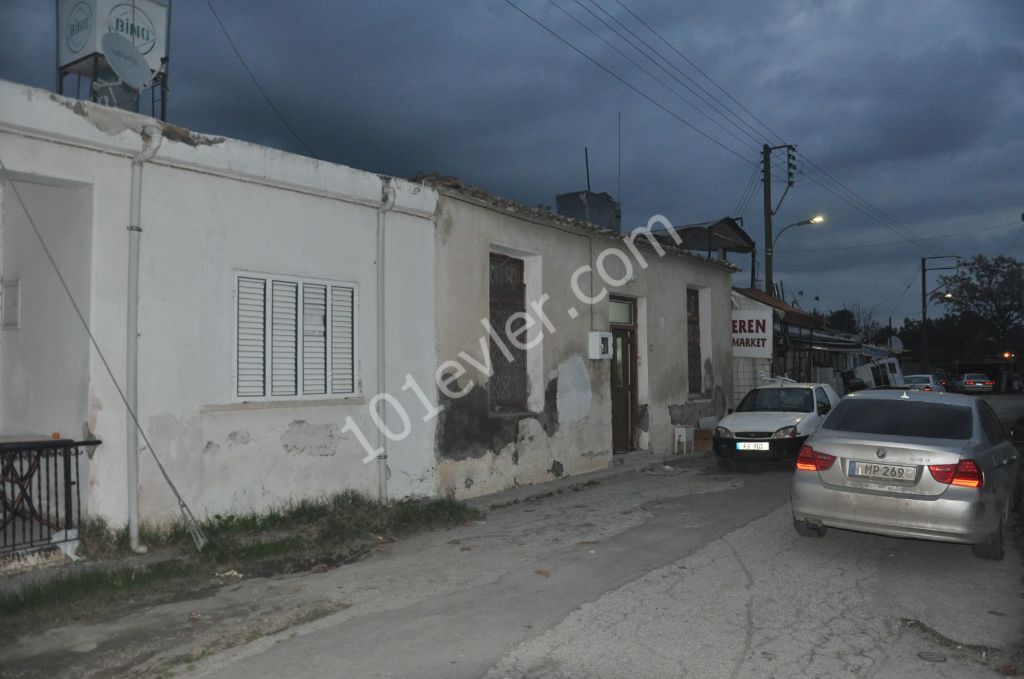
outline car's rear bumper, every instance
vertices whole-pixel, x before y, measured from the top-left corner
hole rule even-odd
[[[864,490],[825,485],[821,481],[817,472],[795,471],[792,485],[791,498],[794,519],[813,522],[826,526],[892,536],[971,544],[978,543],[998,528],[1000,514],[995,496],[973,489],[951,486],[938,497],[890,496]]]
[[[713,449],[715,454],[720,457],[731,460],[740,461],[769,460],[782,460],[795,458],[807,437],[801,436],[795,438],[779,439],[768,439],[769,450],[740,450],[736,448],[737,439],[713,438]]]

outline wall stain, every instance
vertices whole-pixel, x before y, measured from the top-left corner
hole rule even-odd
[[[559,478],[563,475],[564,471],[564,467],[562,463],[557,460],[553,460],[551,468],[547,471],[557,478]]]
[[[649,404],[642,404],[639,409],[639,414],[637,426],[640,431],[645,432],[649,432],[650,423]]]
[[[302,420],[295,420],[289,424],[288,430],[283,434],[281,440],[284,450],[289,453],[297,453],[318,456],[334,456],[337,451],[337,426],[333,424],[314,425]]]
[[[213,455],[217,454],[220,450],[220,445],[208,440],[203,450],[203,454]]]
[[[244,430],[234,430],[228,436],[228,440],[230,444],[237,446],[245,445],[251,442],[252,438],[249,432]]]
[[[545,392],[544,410],[539,413],[530,412],[499,414],[490,412],[487,388],[477,384],[463,397],[454,400],[443,393],[438,393],[439,404],[444,408],[438,419],[436,439],[439,455],[443,458],[455,460],[476,459],[484,456],[489,452],[497,453],[518,440],[519,422],[525,419],[534,419],[539,422],[548,436],[554,436],[559,428],[557,404],[557,377],[548,382]],[[460,391],[459,384],[452,384],[451,391]],[[513,463],[518,464],[518,451],[513,454]]]

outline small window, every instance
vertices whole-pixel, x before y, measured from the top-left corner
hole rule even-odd
[[[817,405],[818,408],[827,410],[831,408],[831,405],[827,396],[823,388],[817,386],[814,391]]]
[[[281,398],[305,396],[350,395],[355,392],[354,319],[355,288],[349,285],[317,281],[245,274],[236,278],[236,396],[242,398]]]
[[[611,299],[609,305],[609,322],[612,324],[634,326],[633,310],[634,306],[632,301]]]

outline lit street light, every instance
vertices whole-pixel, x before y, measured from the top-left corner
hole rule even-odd
[[[819,214],[807,219],[787,225],[780,230],[770,242],[766,244],[765,259],[765,290],[769,295],[774,296],[773,266],[773,257],[775,246],[782,234],[790,228],[813,224],[819,224],[824,223],[826,219],[824,215]]]

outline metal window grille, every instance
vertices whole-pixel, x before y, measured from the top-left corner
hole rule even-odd
[[[514,314],[525,312],[524,262],[520,259],[491,252],[489,266],[489,320],[496,333],[502,338],[503,350],[492,336],[490,344],[490,355],[493,373],[488,383],[491,407],[495,410],[521,410],[526,408],[528,388],[526,357],[526,352],[515,347],[505,339],[508,322]],[[519,326],[513,321],[513,330]],[[512,356],[509,361],[506,351]]]

